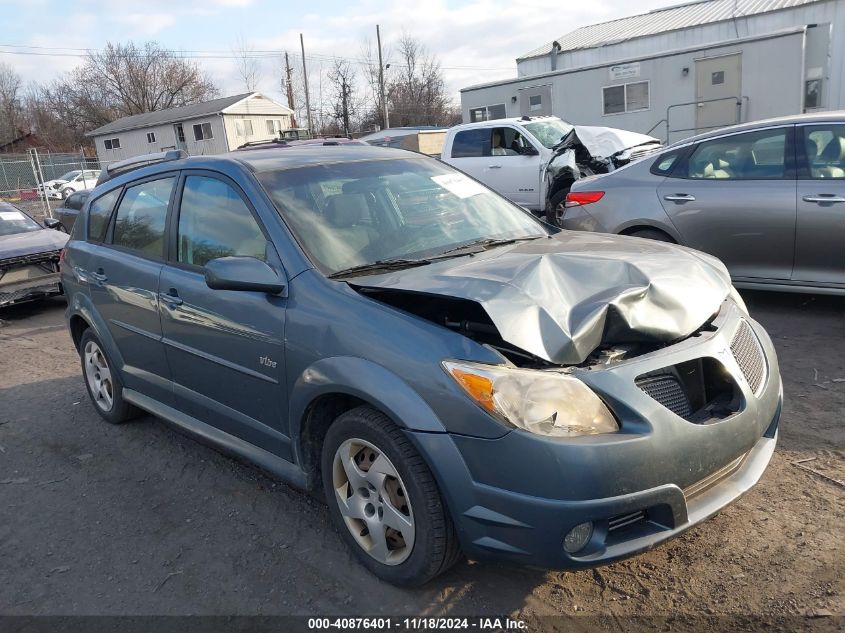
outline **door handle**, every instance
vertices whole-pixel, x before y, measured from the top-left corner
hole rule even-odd
[[[820,204],[823,203],[845,203],[845,197],[837,196],[833,194],[820,194],[816,196],[810,195],[804,196],[802,199],[807,202],[811,202]]]
[[[491,169],[500,169],[501,167],[501,165],[495,164],[491,164],[493,165],[488,165],[488,168]]]
[[[670,201],[680,202],[695,201],[695,197],[691,195],[687,194],[677,193],[679,194],[672,194],[663,196],[665,200]]]
[[[159,297],[160,301],[166,304],[172,308],[182,305],[184,302],[178,295],[177,291],[172,288],[167,292],[160,292]]]

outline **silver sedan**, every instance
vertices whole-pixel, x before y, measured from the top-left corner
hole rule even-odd
[[[575,181],[558,218],[563,228],[622,234],[674,242],[715,255],[726,264],[737,287],[840,294],[845,293],[845,111],[766,120],[718,130],[681,141],[660,152],[611,173]]]

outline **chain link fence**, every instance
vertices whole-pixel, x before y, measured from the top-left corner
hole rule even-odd
[[[52,215],[51,209],[60,205],[63,198],[73,191],[94,188],[100,166],[98,159],[85,156],[81,153],[55,153],[33,149],[25,153],[11,154],[0,154],[0,201],[10,202],[37,216]],[[44,185],[48,182],[57,179],[69,181],[56,187]]]

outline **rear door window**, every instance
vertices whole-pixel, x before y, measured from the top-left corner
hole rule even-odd
[[[685,177],[695,179],[753,180],[782,179],[787,177],[787,127],[732,135],[702,142],[694,150],[687,161]]]
[[[845,125],[828,123],[810,126],[801,126],[803,157],[800,174],[803,179],[830,179],[845,180]]]
[[[479,157],[490,156],[491,146],[491,132],[489,128],[480,128],[461,131],[456,134],[453,143],[451,153],[452,158]]]
[[[164,256],[164,236],[168,205],[176,178],[172,176],[146,182],[134,186],[128,187],[117,209],[112,240],[112,244],[135,251],[145,256],[160,259]]]

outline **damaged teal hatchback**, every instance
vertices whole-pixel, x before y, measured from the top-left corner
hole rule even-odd
[[[774,451],[783,393],[771,339],[749,315],[719,260],[689,249],[638,238],[567,232],[546,225],[470,178],[430,158],[398,150],[340,146],[242,152],[212,157],[185,157],[176,151],[111,164],[80,216],[64,254],[62,279],[68,298],[67,318],[92,401],[100,415],[113,424],[126,421],[146,410],[305,489],[324,494],[339,535],[373,574],[398,585],[419,585],[446,570],[462,556],[555,568],[580,568],[604,564],[646,550],[702,521],[742,495],[760,478]]]

